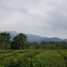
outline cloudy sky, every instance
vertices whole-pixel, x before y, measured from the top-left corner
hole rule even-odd
[[[23,32],[27,34],[33,34],[42,36],[47,37],[54,37],[67,38],[67,0],[0,0],[0,31],[12,31]]]

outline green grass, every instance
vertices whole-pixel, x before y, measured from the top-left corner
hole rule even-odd
[[[8,50],[10,51],[6,50],[0,50],[0,67],[67,67],[67,50],[14,50],[16,51],[12,50]]]

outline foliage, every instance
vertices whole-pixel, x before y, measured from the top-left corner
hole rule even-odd
[[[22,33],[20,33],[12,39],[10,38],[10,34],[6,32],[1,32],[0,35],[0,49],[4,49],[2,50],[7,49],[13,49],[18,50],[22,49],[20,50],[25,49],[67,49],[67,42],[44,42],[44,41],[40,43],[34,42],[35,43],[31,43],[27,42],[27,38],[26,34]]]
[[[0,51],[0,67],[67,67],[66,63],[67,59],[64,59],[63,57],[64,55],[66,57],[67,55],[67,50],[14,50],[16,51],[11,50],[13,51]],[[60,54],[59,51],[63,54],[63,56]]]
[[[5,32],[1,32],[0,35],[0,49],[9,49],[10,47],[10,38],[11,38],[9,33]]]
[[[37,44],[31,43],[31,44],[30,48],[33,49],[50,49],[48,50],[53,49],[67,49],[67,42],[42,42]]]
[[[25,45],[27,41],[26,35],[22,33],[18,34],[15,38],[14,36],[13,41],[11,45],[11,48],[18,49],[24,49]]]

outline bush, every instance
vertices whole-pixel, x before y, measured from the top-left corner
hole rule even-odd
[[[17,59],[13,58],[15,59],[12,58],[7,61],[4,66],[5,67],[46,67],[37,59],[39,58],[35,58],[34,55],[30,54],[26,55],[25,55],[21,57],[20,57]]]

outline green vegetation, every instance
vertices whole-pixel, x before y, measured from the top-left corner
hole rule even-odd
[[[11,49],[24,49],[25,45],[26,45],[27,39],[26,35],[22,33],[18,34],[15,38],[14,36],[11,46]]]
[[[5,50],[7,51],[3,50],[1,51],[0,52],[0,67],[67,67],[67,50],[18,50],[12,51],[14,50],[9,51]]]
[[[67,49],[66,51],[67,47],[67,43],[65,42],[45,42],[37,43],[35,42],[36,43],[31,43],[27,42],[27,36],[25,34],[21,33],[19,33],[16,37],[15,36],[12,40],[9,33],[5,32],[1,32],[0,35],[0,67],[67,67]]]
[[[0,35],[0,49],[9,49],[10,47],[10,38],[11,38],[9,33],[3,32],[1,32]]]
[[[46,42],[36,43],[38,42],[31,43],[27,42],[27,38],[26,34],[22,33],[20,33],[15,37],[12,39],[11,40],[11,35],[9,33],[5,32],[1,32],[0,35],[0,49],[3,50],[9,50],[10,49],[15,50],[28,49],[67,49],[67,42]]]

